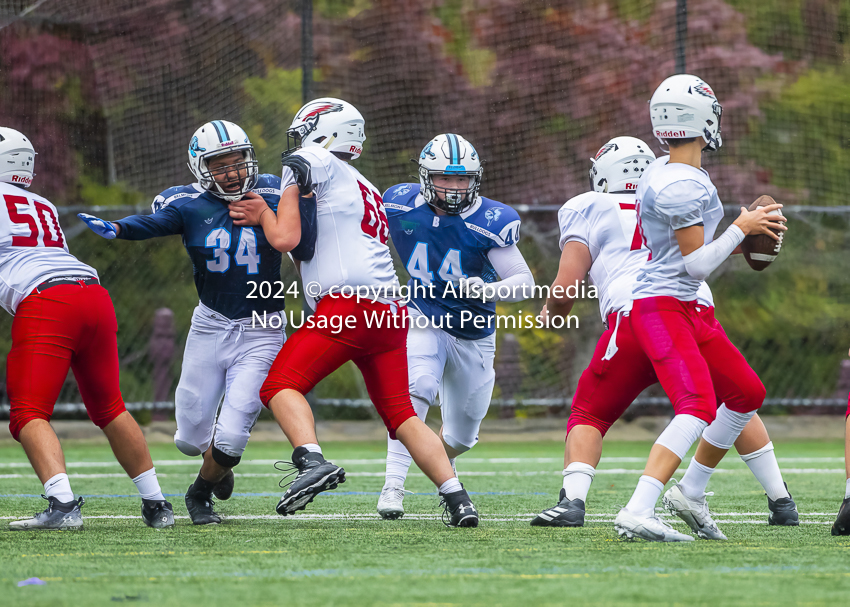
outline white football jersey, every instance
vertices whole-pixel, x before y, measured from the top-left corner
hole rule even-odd
[[[636,230],[635,198],[633,194],[616,194],[589,192],[573,198],[563,205],[558,214],[560,233],[559,245],[562,250],[566,243],[573,241],[581,242],[587,246],[591,254],[592,264],[589,274],[591,282],[596,288],[603,322],[610,314],[626,307],[631,299],[631,287],[637,272],[647,258],[647,253]]]
[[[676,230],[700,224],[704,225],[704,244],[711,243],[723,215],[723,208],[716,190],[706,171],[681,163],[668,163],[669,155],[658,159],[647,168],[639,182],[636,194],[640,230],[645,244],[650,252],[649,257],[639,273],[634,286],[633,294],[635,299],[662,296],[671,296],[683,301],[694,301],[701,282],[688,274],[675,234]]]
[[[355,169],[323,148],[310,146],[294,152],[310,164],[317,203],[317,237],[314,258],[301,264],[302,280],[308,295],[317,300],[332,290],[338,291],[344,286],[365,286],[379,289],[392,299],[399,289],[399,284],[388,245],[389,227],[379,191]],[[283,167],[281,191],[295,184],[294,172],[288,167]],[[310,283],[319,283],[318,293],[310,291]]]
[[[648,255],[648,250],[644,247],[638,230],[634,194],[613,194],[589,192],[572,199],[563,205],[558,214],[561,249],[568,242],[577,241],[586,245],[590,251],[592,264],[589,274],[591,282],[597,287],[600,311],[603,321],[612,313],[630,309],[634,282]],[[708,307],[713,307],[713,299],[710,288],[704,281],[699,287],[698,296],[700,303]]]
[[[31,293],[36,286],[48,279],[64,276],[97,276],[96,270],[81,262],[69,253],[66,239],[60,227],[56,207],[46,199],[31,192],[6,183],[0,183],[0,197],[4,203],[0,207],[0,305],[13,316],[21,301]]]

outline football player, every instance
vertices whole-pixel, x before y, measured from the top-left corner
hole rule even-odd
[[[295,142],[284,154],[283,193],[276,213],[267,211],[253,199],[230,204],[237,225],[260,224],[273,246],[285,252],[298,242],[298,196],[315,194],[318,214],[315,257],[302,263],[300,269],[308,301],[316,307],[312,322],[297,329],[279,353],[260,394],[295,449],[291,458],[297,474],[277,505],[276,512],[286,516],[304,508],[318,493],[333,488],[345,480],[345,470],[324,459],[316,437],[313,416],[304,395],[322,379],[351,359],[362,373],[370,396],[393,439],[398,438],[408,449],[421,469],[438,487],[445,507],[444,520],[449,526],[475,527],[479,517],[468,495],[455,476],[439,439],[416,415],[409,396],[406,348],[407,316],[387,243],[389,230],[381,196],[375,187],[348,163],[360,156],[365,138],[363,117],[349,102],[326,97],[306,104],[297,114],[288,132]]]
[[[653,446],[643,475],[631,499],[614,520],[619,535],[657,541],[692,541],[694,537],[679,532],[655,516],[655,503],[692,444],[699,438],[701,442],[681,482],[665,492],[664,506],[682,518],[703,539],[725,539],[710,516],[704,492],[713,470],[764,401],[765,387],[712,315],[705,315],[696,295],[701,283],[739,246],[747,234],[766,234],[779,241],[773,230],[786,231],[785,217],[769,216],[782,205],[768,205],[751,212],[743,207],[740,215],[720,237],[713,238],[724,209],[706,171],[700,167],[703,150],[719,150],[721,107],[713,91],[703,80],[691,75],[677,75],[664,80],[649,102],[654,134],[671,152],[651,163],[638,183],[636,194],[638,229],[650,253],[635,279],[630,324],[635,341],[649,358],[656,376],[673,404],[675,416]]]
[[[848,399],[848,407],[846,415],[845,430],[845,458],[846,476],[847,476],[844,499],[840,507],[838,515],[831,529],[832,536],[846,535],[850,535],[850,396]]]
[[[410,276],[409,287],[413,295],[409,312],[412,320],[407,339],[409,387],[414,409],[423,421],[439,395],[443,424],[440,434],[446,452],[451,461],[477,444],[480,424],[488,410],[494,385],[495,327],[495,301],[519,301],[531,296],[535,281],[518,247],[521,218],[510,206],[478,195],[483,171],[476,149],[459,134],[439,134],[425,146],[419,157],[419,184],[400,184],[389,189],[384,196],[391,238]],[[385,520],[403,517],[404,482],[412,460],[408,451],[399,441],[389,438],[385,483],[376,509]],[[428,323],[414,322],[419,316]]]
[[[83,498],[74,499],[60,443],[49,422],[70,367],[75,377],[89,417],[106,435],[117,460],[135,483],[142,498],[142,517],[145,524],[156,529],[174,526],[173,506],[164,499],[143,433],[126,408],[120,392],[116,316],[108,292],[100,284],[96,270],[71,256],[59,221],[56,207],[48,200],[26,189],[32,184],[35,152],[29,140],[17,130],[0,127],[0,223],[0,305],[13,316],[12,347],[7,358],[7,389],[11,405],[9,429],[13,437],[20,442],[43,487],[48,508],[26,520],[13,521],[8,526],[13,530],[48,529],[80,529],[84,525],[81,513]]]
[[[154,198],[151,215],[137,215],[110,222],[85,214],[79,215],[94,232],[108,239],[138,240],[180,234],[193,266],[194,278],[200,301],[194,312],[184,352],[181,376],[175,394],[176,431],[174,440],[178,449],[187,456],[204,456],[198,477],[186,492],[185,500],[193,525],[220,524],[211,495],[225,501],[231,496],[234,484],[233,468],[238,465],[262,406],[258,392],[276,355],[285,340],[284,299],[256,286],[280,280],[281,254],[269,242],[261,229],[234,226],[226,204],[248,197],[274,211],[280,197],[280,178],[259,172],[253,148],[246,133],[236,124],[218,119],[201,126],[192,137],[188,150],[188,165],[197,183],[169,188]],[[315,208],[310,202],[302,216],[305,223],[315,219]],[[305,241],[297,253],[310,254],[311,242]],[[265,324],[252,321],[255,312],[265,320]]]
[[[589,276],[598,289],[600,310],[606,329],[599,341],[590,364],[579,379],[568,422],[562,487],[557,505],[544,511],[530,523],[534,526],[576,527],[584,524],[586,499],[603,448],[603,436],[637,396],[647,387],[658,381],[651,363],[635,341],[630,324],[631,290],[635,279],[647,256],[637,229],[634,192],[645,169],[656,159],[646,142],[630,137],[617,137],[605,144],[593,159],[590,173],[591,191],[571,199],[559,211],[561,258],[558,275],[552,287],[554,293]],[[796,507],[783,481],[770,440],[760,419],[756,414],[735,442],[738,452],[768,493],[769,525],[799,525]],[[544,318],[549,314],[568,315],[575,300],[565,296],[551,296],[541,313]],[[714,302],[708,285],[702,281],[696,294],[700,307],[696,310],[709,321],[714,316]]]

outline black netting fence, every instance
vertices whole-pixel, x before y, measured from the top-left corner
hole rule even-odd
[[[287,125],[302,102],[304,81],[312,82],[312,96],[339,96],[355,104],[366,117],[368,138],[358,168],[381,189],[409,179],[415,170],[410,161],[433,135],[450,130],[465,135],[486,161],[483,194],[518,207],[524,220],[521,246],[540,284],[551,283],[558,261],[556,212],[558,205],[587,189],[588,158],[610,137],[637,135],[660,151],[651,135],[647,103],[655,86],[677,69],[677,33],[682,38],[686,69],[710,82],[723,105],[724,148],[705,162],[730,212],[765,192],[788,206],[792,229],[778,263],[757,275],[737,258],[712,275],[718,317],[766,383],[770,402],[791,405],[840,403],[850,389],[850,368],[842,365],[850,342],[850,207],[845,199],[850,181],[850,0],[609,0],[314,0],[312,6],[312,39],[302,40],[302,0],[246,0],[237,3],[189,0],[0,0],[0,124],[26,132],[38,151],[35,189],[59,205],[72,251],[99,270],[116,304],[124,397],[133,402],[171,401],[195,296],[191,266],[177,237],[137,243],[106,243],[84,229],[73,215],[84,207],[112,219],[147,209],[152,196],[169,186],[192,182],[184,152],[193,131],[205,121],[220,118],[237,122],[251,135],[263,172],[277,173]],[[595,300],[579,303],[580,328],[562,331],[504,330],[499,333],[497,401],[511,405],[540,405],[563,411],[601,330]],[[315,396],[328,404],[362,404],[366,389],[353,369],[344,368],[317,388]],[[503,313],[537,314],[541,301],[502,306]],[[0,320],[0,350],[9,350],[11,317]],[[60,402],[80,401],[71,378]],[[302,42],[312,48],[313,63],[303,72]],[[294,280],[294,271],[285,263],[284,280]]]

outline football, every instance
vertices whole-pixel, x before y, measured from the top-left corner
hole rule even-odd
[[[741,245],[742,252],[749,266],[757,271],[761,271],[768,267],[776,258],[780,252],[783,241],[784,233],[774,230],[780,237],[779,242],[765,234],[747,235]],[[776,203],[774,199],[767,195],[762,195],[748,207],[751,212],[759,207],[771,205]],[[772,215],[782,215],[781,210],[777,209]]]

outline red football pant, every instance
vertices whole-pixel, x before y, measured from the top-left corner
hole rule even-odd
[[[654,297],[634,301],[631,313],[631,325],[635,338],[649,358],[662,386],[672,403],[676,414],[689,414],[710,423],[714,420],[717,407],[723,402],[729,410],[742,413],[758,410],[763,403],[766,392],[762,383],[742,355],[729,340],[725,332],[715,318],[713,309],[707,310],[695,301],[684,302],[672,297]]]
[[[266,407],[273,397],[284,389],[292,389],[304,395],[320,381],[349,360],[353,361],[363,375],[368,393],[389,432],[391,438],[395,439],[395,431],[405,420],[416,416],[409,394],[406,344],[407,334],[407,309],[385,304],[366,301],[357,302],[354,297],[326,296],[320,301],[312,318],[312,327],[306,323],[289,338],[277,356],[261,389],[260,396]],[[350,318],[353,328],[344,327],[335,334],[332,322],[334,318]],[[366,320],[373,315],[384,318],[382,328],[378,328],[375,322],[369,327]],[[392,326],[386,326],[391,319]]]
[[[34,419],[50,420],[55,404],[70,368],[74,373],[89,417],[101,429],[126,410],[119,386],[119,363],[117,351],[117,322],[112,302],[106,289],[99,285],[57,285],[40,293],[27,296],[17,309],[12,326],[12,347],[7,359],[7,389],[11,404],[10,433],[18,441],[21,428]]]
[[[599,339],[589,366],[582,374],[573,398],[567,428],[567,434],[577,425],[588,425],[598,429],[603,436],[644,389],[658,381],[651,362],[634,337],[629,315],[621,317],[616,337],[617,353],[609,360],[603,360],[617,322],[617,313],[608,316],[608,328]]]

